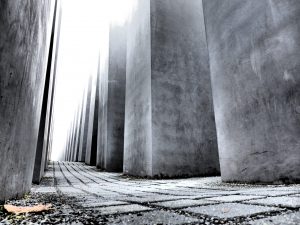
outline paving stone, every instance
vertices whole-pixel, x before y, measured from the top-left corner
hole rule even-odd
[[[103,201],[102,199],[98,201],[86,202],[80,202],[82,203],[78,202],[77,204],[85,208],[89,208],[100,207],[109,206],[126,205],[130,203],[119,201]]]
[[[72,188],[68,187],[60,187],[58,188],[61,193],[62,194],[69,197],[81,198],[87,195],[87,193],[79,189]],[[71,190],[68,190],[69,189]]]
[[[107,224],[117,224],[119,225],[124,224],[136,225],[145,224],[149,225],[160,224],[188,224],[193,222],[194,223],[198,221],[199,220],[195,218],[177,214],[172,212],[160,211],[152,211],[150,212],[144,212],[137,215],[138,214],[130,215],[126,215],[118,217],[115,219],[111,219],[109,223]]]
[[[277,211],[281,210],[281,209],[274,207],[259,206],[253,205],[249,205],[238,203],[223,203],[221,204],[204,206],[196,207],[191,207],[184,209],[184,211],[193,213],[206,215],[214,217],[225,218],[229,218],[247,216],[266,212]]]
[[[245,195],[227,195],[229,196],[224,196],[209,198],[206,199],[208,200],[222,202],[233,202],[247,200],[255,199],[260,198],[264,198],[264,196],[255,196],[247,195],[249,196]]]
[[[163,207],[172,208],[180,208],[192,206],[197,206],[210,204],[214,204],[214,202],[212,201],[202,199],[198,200],[186,199],[180,199],[182,200],[177,200],[161,202],[153,203],[152,205]]]
[[[262,189],[256,190],[257,189],[253,190],[248,190],[238,191],[237,193],[241,194],[250,195],[268,196],[280,196],[285,195],[296,194],[300,191],[294,190],[279,190],[273,189],[275,190],[266,189]]]
[[[263,199],[258,199],[254,200],[246,201],[246,203],[259,204],[271,206],[289,207],[292,208],[300,208],[300,197],[294,197],[285,196],[281,197],[270,197]]]
[[[189,196],[187,196],[187,198],[192,199],[200,199],[214,197],[221,196],[220,194],[206,193],[200,193],[202,194],[197,194]]]
[[[135,202],[140,203],[150,203],[163,201],[174,200],[184,199],[188,199],[188,196],[181,196],[163,195],[156,195],[152,196],[136,197],[128,197],[120,198],[120,200],[127,201]]]
[[[53,187],[37,187],[39,188],[35,188],[33,191],[33,192],[38,193],[50,193],[48,194],[52,193],[56,193],[56,189]]]
[[[139,212],[152,210],[152,209],[147,207],[135,204],[130,204],[132,205],[120,206],[110,206],[106,207],[96,208],[93,210],[100,211],[101,215],[106,215],[119,214],[126,213]]]
[[[271,217],[258,220],[249,222],[246,224],[253,225],[299,225],[300,223],[300,212],[295,212],[297,213],[285,214],[286,215],[273,216]]]
[[[87,223],[98,221],[97,214],[109,215],[108,221],[100,221],[109,224],[189,224],[187,223],[199,224],[211,222],[210,218],[207,220],[201,217],[214,217],[220,221],[219,217],[223,218],[236,219],[235,217],[246,216],[260,214],[259,218],[265,219],[250,222],[252,225],[273,224],[277,225],[282,224],[294,225],[300,223],[298,215],[289,214],[290,216],[281,215],[271,217],[267,212],[278,211],[284,213],[288,212],[278,206],[287,204],[291,207],[296,207],[295,212],[299,206],[295,200],[300,198],[300,185],[277,186],[273,185],[259,185],[225,184],[221,183],[220,177],[214,177],[162,180],[135,179],[123,177],[118,173],[110,173],[97,171],[92,167],[87,166],[81,163],[65,163],[60,165],[64,174],[60,173],[60,168],[54,164],[55,182],[56,187],[61,191],[62,197],[67,201],[61,203],[68,206],[63,208],[61,213],[69,218],[85,218],[79,222],[86,224],[83,220],[87,219]],[[33,185],[32,192],[38,195],[40,194],[44,196],[48,194],[52,196],[55,190],[53,173],[48,173],[45,182],[42,180],[41,185]],[[189,212],[193,215],[187,214],[177,214],[178,209],[183,212]],[[73,208],[69,206],[71,203],[77,206]],[[254,202],[267,200],[267,202],[259,203]],[[294,200],[289,202],[291,196]],[[64,224],[69,224],[70,219]],[[240,203],[234,203],[235,200]],[[248,217],[247,221],[252,219]],[[157,209],[165,208],[161,210]]]
[[[160,194],[169,194],[177,196],[181,196],[184,195],[186,196],[195,195],[196,191],[192,192],[194,191],[188,191],[172,190],[160,190],[158,191],[152,191],[152,192]]]

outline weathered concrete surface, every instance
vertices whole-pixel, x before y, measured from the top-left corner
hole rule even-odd
[[[74,117],[73,120],[71,124],[71,128],[70,139],[70,152],[69,161],[72,161],[74,149]]]
[[[123,160],[124,138],[125,103],[126,70],[126,35],[127,29],[126,25],[122,25],[122,26],[111,24],[109,30],[109,39],[108,60],[107,58],[108,67],[106,73],[102,73],[106,78],[101,80],[102,93],[105,97],[102,98],[101,107],[106,107],[101,109],[107,112],[106,117],[101,120],[99,136],[103,136],[99,140],[105,140],[105,145],[100,143],[100,146],[105,146],[98,154],[99,160],[102,156],[99,155],[104,153],[103,160],[103,164],[102,168],[108,171],[117,171],[121,172],[123,169]],[[102,128],[106,127],[106,129]]]
[[[98,127],[97,148],[97,152],[96,167],[103,169],[104,167],[105,159],[105,155],[107,147],[107,98],[108,92],[107,88],[108,76],[108,70],[109,48],[109,31],[107,26],[103,31],[101,44],[100,45],[100,64],[99,71],[100,69],[99,75],[100,73],[99,80],[99,98],[98,121]]]
[[[80,128],[79,145],[78,161],[81,162],[85,162],[85,151],[83,154],[83,145],[84,127],[86,115],[85,113],[86,111],[86,100],[87,102],[86,90],[84,90],[83,97],[82,96],[81,115]]]
[[[73,129],[72,125],[69,129],[69,133],[68,136],[69,134],[68,147],[68,152],[67,161],[71,161],[72,149],[72,135]]]
[[[43,96],[50,39],[54,6],[54,1],[25,1],[17,0],[13,1],[3,0],[0,3],[0,95],[0,169],[1,173],[0,178],[0,201],[8,198],[19,197],[30,190],[32,179],[35,155],[37,143],[40,118]]]
[[[60,29],[60,22],[61,10],[60,1],[55,1],[55,8],[52,27],[48,58],[47,71],[46,75],[44,91],[42,107],[38,139],[37,147],[36,151],[34,168],[33,177],[33,183],[39,183],[43,175],[44,175],[45,165],[47,162],[49,147],[50,129],[52,117],[53,98],[55,85],[56,71],[57,54],[58,50],[58,44]]]
[[[86,157],[87,136],[88,132],[89,122],[90,106],[91,96],[92,84],[92,80],[90,79],[88,83],[88,85],[86,89],[84,98],[85,98],[83,107],[84,113],[84,117],[82,127],[82,131],[80,139],[79,156],[79,161],[80,161],[84,162]]]
[[[126,24],[118,26],[118,25],[111,24],[110,28],[109,39],[109,57],[108,64],[109,62],[108,75],[108,100],[107,107],[108,113],[107,120],[107,147],[105,157],[105,165],[104,169],[108,171],[122,171],[123,169],[124,136],[125,105],[125,98],[126,76],[126,49],[127,45],[126,42],[127,28]]]
[[[72,160],[72,161],[76,162],[78,158],[78,139],[79,125],[78,127],[80,116],[80,112],[79,107],[77,110],[75,119],[74,124],[75,128],[74,135],[74,150],[73,148],[74,154]]]
[[[286,1],[264,0],[243,1],[235,0],[204,0],[204,8],[210,56],[210,63],[218,139],[222,177],[223,181],[260,182],[300,182],[300,155],[299,151],[300,141],[300,25],[300,2],[291,0]]]
[[[151,35],[150,12],[150,1],[144,0],[139,0],[130,22],[128,25],[127,50],[126,87],[125,119],[124,142],[124,173],[143,176],[152,175],[152,128],[151,123],[152,119],[151,115]]]
[[[52,113],[51,118],[52,118],[50,122],[49,133],[48,144],[46,154],[47,152],[46,158],[45,156],[44,170],[47,170],[48,168],[48,166],[51,160],[52,152],[53,140],[54,128],[54,124],[53,122],[54,118],[53,111],[53,107],[52,109]],[[63,160],[63,158],[60,158],[60,160]]]
[[[67,136],[66,149],[65,160],[68,161],[69,161],[69,156],[70,142],[70,135],[69,130]]]
[[[98,64],[97,73],[96,86],[95,101],[94,110],[94,114],[93,127],[92,134],[91,151],[91,155],[90,164],[96,166],[97,160],[98,141],[99,117],[99,110],[100,98],[99,94],[100,84],[100,58],[98,58]]]
[[[126,101],[124,173],[142,176],[184,176],[215,175],[219,173],[217,145],[210,81],[209,62],[206,40],[202,5],[202,1],[194,0],[189,1],[171,0],[159,0],[155,1],[138,1],[128,33]]]
[[[87,137],[86,150],[85,163],[89,165],[96,165],[97,144],[97,140],[98,120],[98,104],[96,104],[96,102],[98,103],[98,99],[95,97],[99,97],[98,93],[97,92],[99,88],[98,79],[98,75],[99,68],[96,75],[91,77],[92,83],[92,87],[90,99],[90,107],[88,126]]]
[[[76,123],[76,136],[75,149],[75,153],[76,151],[74,161],[77,162],[78,162],[79,156],[79,150],[80,138],[81,128],[82,112],[82,106],[80,103],[78,106],[78,115]]]
[[[56,49],[55,50],[55,55],[53,59],[54,60],[53,65],[51,73],[53,73],[53,81],[51,97],[49,109],[48,114],[48,124],[45,125],[49,128],[48,129],[47,136],[45,133],[44,141],[47,141],[46,148],[46,159],[45,157],[46,162],[44,163],[45,169],[45,171],[48,167],[48,163],[50,160],[52,152],[53,133],[54,125],[54,106],[55,102],[56,86],[56,75],[58,58],[60,38],[61,25],[62,9],[61,4],[61,0],[57,0],[58,2],[58,12],[56,23],[57,24],[55,34],[56,35],[54,45]]]

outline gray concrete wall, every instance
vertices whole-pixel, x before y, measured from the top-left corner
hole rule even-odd
[[[152,121],[152,147],[153,175],[174,176],[219,175],[219,163],[217,141],[213,107],[208,54],[202,5],[202,1],[196,0],[183,1],[181,0],[156,0],[151,2],[151,64]]]
[[[89,123],[90,107],[91,96],[92,84],[92,80],[90,79],[88,83],[88,85],[86,89],[85,101],[84,108],[84,115],[85,115],[82,133],[81,136],[80,147],[81,161],[85,163],[86,153],[87,139]]]
[[[47,170],[49,165],[49,163],[51,160],[52,153],[53,139],[53,134],[54,128],[53,130],[54,126],[53,123],[54,117],[53,119],[53,115],[52,113],[52,117],[49,129],[49,135],[48,139],[47,152],[46,150],[47,154],[45,160],[44,166],[44,170]],[[63,161],[62,155],[60,159],[60,161]],[[53,111],[53,108],[52,109]]]
[[[47,163],[47,160],[49,148],[48,149],[50,131],[51,119],[52,115],[53,97],[55,85],[56,67],[57,56],[58,46],[58,41],[60,30],[60,1],[56,1],[55,10],[54,12],[52,30],[50,44],[48,58],[47,70],[45,84],[43,99],[39,132],[38,140],[35,158],[35,162],[33,176],[33,183],[40,183],[42,176],[43,178],[45,167],[45,163]]]
[[[50,103],[50,107],[48,107],[50,110],[48,114],[49,116],[48,124],[45,125],[48,126],[48,130],[47,137],[45,134],[44,141],[47,141],[46,150],[45,167],[45,171],[48,167],[48,164],[51,158],[52,150],[53,135],[54,121],[54,109],[56,89],[56,78],[57,68],[58,56],[60,39],[61,23],[62,13],[61,0],[57,0],[58,2],[58,14],[56,20],[57,25],[56,27],[55,36],[56,34],[54,45],[56,49],[55,50],[55,55],[53,59],[54,60],[53,65],[51,73],[53,73],[53,78],[54,76],[53,83],[51,97]]]
[[[19,197],[30,190],[32,179],[35,155],[37,143],[40,118],[45,80],[48,53],[52,24],[52,20],[54,5],[54,1],[25,1],[17,0],[13,1],[3,0],[0,3],[0,70],[0,151],[1,155],[0,162],[0,169],[1,173],[0,180],[0,201],[10,198]]]
[[[86,99],[87,101],[86,92],[88,91],[84,90],[81,108],[82,112],[80,113],[82,113],[80,125],[80,131],[79,142],[79,146],[78,161],[81,162],[85,162],[85,151],[83,154],[83,146],[84,128],[85,120],[86,116],[85,111],[86,113]]]
[[[99,54],[98,61],[97,74],[95,82],[96,82],[95,99],[94,111],[93,126],[93,130],[91,144],[91,155],[90,164],[96,166],[97,164],[97,157],[98,145],[98,141],[99,117],[99,110],[100,98],[99,94],[100,86],[100,52]]]
[[[71,127],[71,138],[70,153],[70,157],[69,161],[73,161],[74,155],[74,151],[75,139],[74,141],[75,133],[75,121],[76,115],[74,115],[74,116]]]
[[[33,174],[33,178],[32,182],[38,184],[40,181],[44,173],[44,164],[46,155],[46,151],[45,145],[47,145],[43,138],[47,135],[48,129],[47,125],[49,117],[48,119],[49,114],[48,113],[50,105],[51,99],[52,88],[53,82],[53,74],[51,74],[52,60],[54,56],[53,51],[55,50],[54,46],[55,26],[56,20],[57,2],[56,0],[53,20],[51,34],[50,43],[48,53],[48,58],[46,74],[43,97],[41,114],[40,117],[40,123],[39,128],[37,145],[35,157],[34,169]]]
[[[77,110],[75,119],[74,124],[75,128],[74,135],[74,151],[73,149],[74,153],[72,162],[73,161],[76,162],[78,157],[78,151],[77,153],[78,147],[78,123],[80,116],[80,112],[79,108],[76,110],[76,112]]]
[[[122,26],[111,24],[109,30],[109,46],[108,59],[107,61],[108,65],[107,78],[106,83],[102,84],[107,92],[107,99],[104,100],[107,113],[106,122],[107,129],[102,131],[101,135],[105,136],[107,144],[104,150],[104,165],[103,167],[106,171],[123,172],[123,160],[124,138],[125,101],[126,70],[126,33],[127,29],[126,25],[122,25]]]
[[[126,86],[125,115],[124,152],[124,163],[123,170],[125,174],[137,175],[141,176],[152,175],[152,140],[151,93],[151,36],[150,13],[150,1],[146,0],[139,0],[136,7],[133,12],[131,20],[128,25],[127,48]]]
[[[107,29],[103,31],[102,37],[102,42],[100,45],[100,60],[99,75],[100,73],[99,82],[99,98],[98,121],[98,127],[97,148],[97,152],[96,167],[103,169],[104,167],[106,148],[107,150],[107,101],[108,89],[107,85],[108,79],[108,69],[109,47],[109,37],[108,26]]]
[[[202,1],[196,0],[185,1],[177,0],[157,0],[144,3],[144,9],[141,2],[133,16],[128,38],[126,104],[124,173],[143,176],[143,175],[162,177],[213,175],[219,174],[219,167],[216,132],[213,108],[208,55],[202,6]],[[143,149],[147,153],[149,161],[144,163]],[[142,24],[143,20],[149,13],[152,17],[147,19],[146,24]],[[143,40],[149,42],[145,46]],[[147,132],[140,128],[147,128]]]
[[[71,161],[72,151],[72,134],[73,130],[72,129],[72,124],[69,129],[69,138],[68,153],[68,160],[66,161]]]
[[[71,145],[71,137],[70,128],[69,130],[68,138],[67,153],[67,161],[70,161]]]
[[[300,140],[300,40],[300,1],[294,0],[279,1],[273,0],[253,0],[249,1],[231,0],[204,0],[204,8],[209,45],[212,82],[220,156],[222,181],[258,182],[300,182],[300,156],[299,152]]]
[[[82,107],[81,102],[78,106],[78,114],[76,128],[77,130],[76,137],[75,152],[76,150],[75,158],[75,162],[78,162],[79,156],[79,152],[80,138],[81,128],[82,112]]]
[[[98,131],[95,131],[94,127],[98,126],[98,124],[94,124],[94,116],[98,116],[96,115],[95,114],[95,106],[96,98],[97,80],[97,74],[96,76],[92,76],[91,79],[92,86],[90,98],[90,103],[89,110],[90,108],[89,115],[88,127],[87,134],[86,153],[85,159],[85,163],[89,165],[96,165],[96,159],[92,157],[97,150],[96,146],[93,146],[93,133]]]

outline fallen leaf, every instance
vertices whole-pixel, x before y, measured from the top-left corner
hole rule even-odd
[[[17,214],[26,213],[35,212],[39,212],[46,211],[50,210],[52,206],[51,204],[45,205],[40,204],[38,205],[32,206],[22,207],[11,205],[4,205],[4,208],[7,212]]]

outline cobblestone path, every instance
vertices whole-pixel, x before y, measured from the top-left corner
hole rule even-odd
[[[276,224],[300,224],[300,185],[258,185],[222,184],[220,177],[154,180],[126,177],[119,173],[102,172],[94,168],[81,163],[63,162],[52,162],[41,185],[32,186],[32,195],[53,195],[60,199],[64,199],[64,203],[60,207],[60,215],[56,216],[56,224],[185,224],[250,224],[255,225]]]

